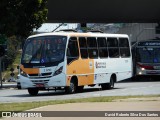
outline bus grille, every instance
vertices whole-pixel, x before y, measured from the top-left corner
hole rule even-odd
[[[28,74],[30,79],[45,78],[50,78],[52,74],[52,72],[48,72],[50,73],[46,73],[36,74]]]
[[[44,83],[45,84],[49,82],[49,80],[30,80],[35,84],[40,83]]]

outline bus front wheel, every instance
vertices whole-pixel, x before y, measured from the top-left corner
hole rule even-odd
[[[65,88],[65,92],[68,94],[72,94],[75,93],[76,89],[76,85],[74,81],[71,81],[70,84],[70,86],[68,86]]]
[[[37,95],[39,90],[36,88],[28,88],[28,92],[30,95],[35,96]]]

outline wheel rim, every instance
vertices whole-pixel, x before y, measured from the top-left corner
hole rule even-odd
[[[75,87],[74,83],[71,83],[70,86],[72,94],[73,93],[75,92]]]

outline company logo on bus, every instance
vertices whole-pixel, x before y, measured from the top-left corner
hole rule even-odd
[[[95,65],[96,63],[96,68],[106,68],[106,63],[104,62],[96,62]]]

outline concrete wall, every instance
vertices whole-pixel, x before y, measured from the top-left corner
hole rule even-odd
[[[159,35],[155,33],[155,29],[149,30],[144,30],[144,28],[155,28],[157,25],[157,23],[127,23],[125,24],[121,27],[119,29],[117,32],[117,33],[122,34],[128,34],[130,36],[131,42],[135,42],[137,40],[143,40],[152,39],[160,36],[160,35]]]

